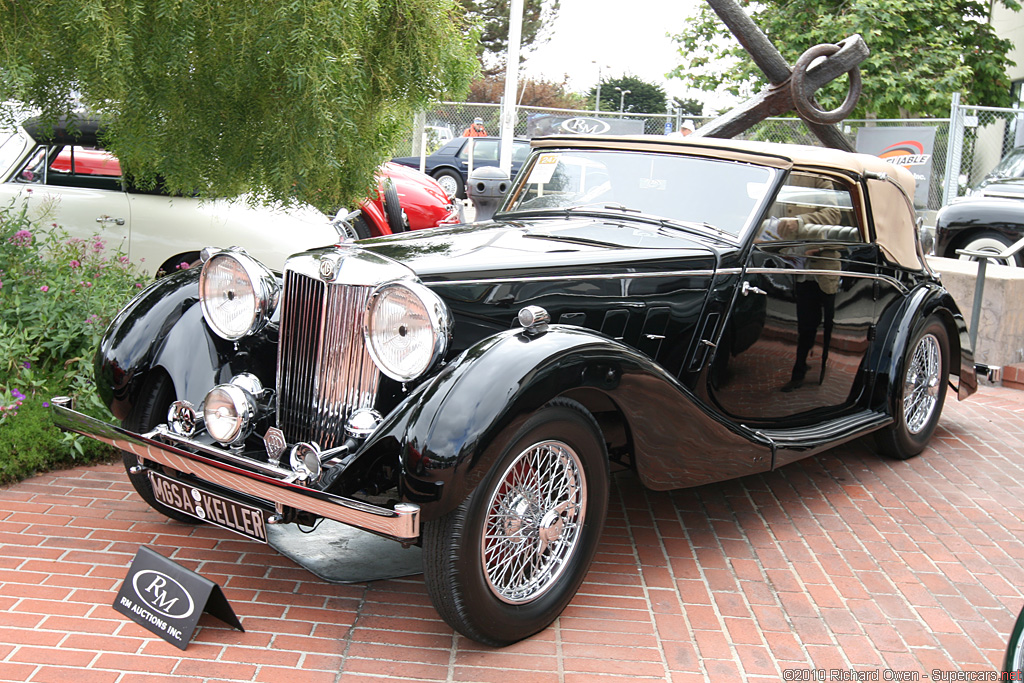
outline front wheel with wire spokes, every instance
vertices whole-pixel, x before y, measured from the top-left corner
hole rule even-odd
[[[592,415],[574,401],[556,399],[529,417],[511,436],[497,438],[491,447],[498,456],[494,466],[464,503],[443,518],[424,525],[424,570],[428,593],[441,616],[455,629],[478,642],[499,646],[516,642],[546,627],[557,617],[582,583],[598,544],[607,510],[609,484],[608,459],[603,437]]]
[[[946,395],[949,367],[949,342],[947,329],[939,318],[931,316],[919,327],[908,346],[902,369],[902,376],[898,379],[896,407],[893,424],[878,434],[877,442],[881,451],[887,455],[899,459],[907,459],[918,454],[925,448],[936,428]]]

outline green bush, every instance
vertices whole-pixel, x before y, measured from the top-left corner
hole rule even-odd
[[[28,218],[26,203],[16,200],[0,210],[0,483],[6,483],[61,465],[94,461],[113,455],[113,450],[83,437],[62,433],[53,426],[47,412],[49,398],[58,395],[73,395],[77,408],[100,419],[112,419],[97,395],[92,380],[92,360],[104,329],[115,314],[142,285],[140,272],[120,251],[108,251],[99,235],[86,240],[70,237],[57,224],[41,225]]]

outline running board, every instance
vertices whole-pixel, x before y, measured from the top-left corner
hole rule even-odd
[[[891,416],[875,411],[865,410],[855,414],[818,424],[790,429],[755,430],[757,434],[767,439],[772,443],[773,455],[773,469],[826,449],[854,439],[888,425],[894,420]]]

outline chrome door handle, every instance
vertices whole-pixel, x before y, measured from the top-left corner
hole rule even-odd
[[[755,294],[766,295],[767,292],[755,286],[750,285],[749,281],[743,281],[741,289],[741,293],[743,296],[747,296],[752,293]]]
[[[125,220],[122,218],[113,218],[107,215],[103,215],[95,219],[97,223],[112,222],[119,226],[123,226],[125,224]]]

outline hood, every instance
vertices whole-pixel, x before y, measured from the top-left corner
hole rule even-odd
[[[560,274],[597,274],[622,271],[624,267],[633,272],[662,270],[666,261],[672,261],[676,270],[680,259],[694,261],[694,267],[713,268],[717,258],[717,250],[699,236],[654,225],[604,219],[576,218],[566,219],[554,218],[528,221],[484,222],[365,240],[359,243],[363,248],[400,262],[413,269],[424,282],[449,280],[550,275],[553,269]]]

